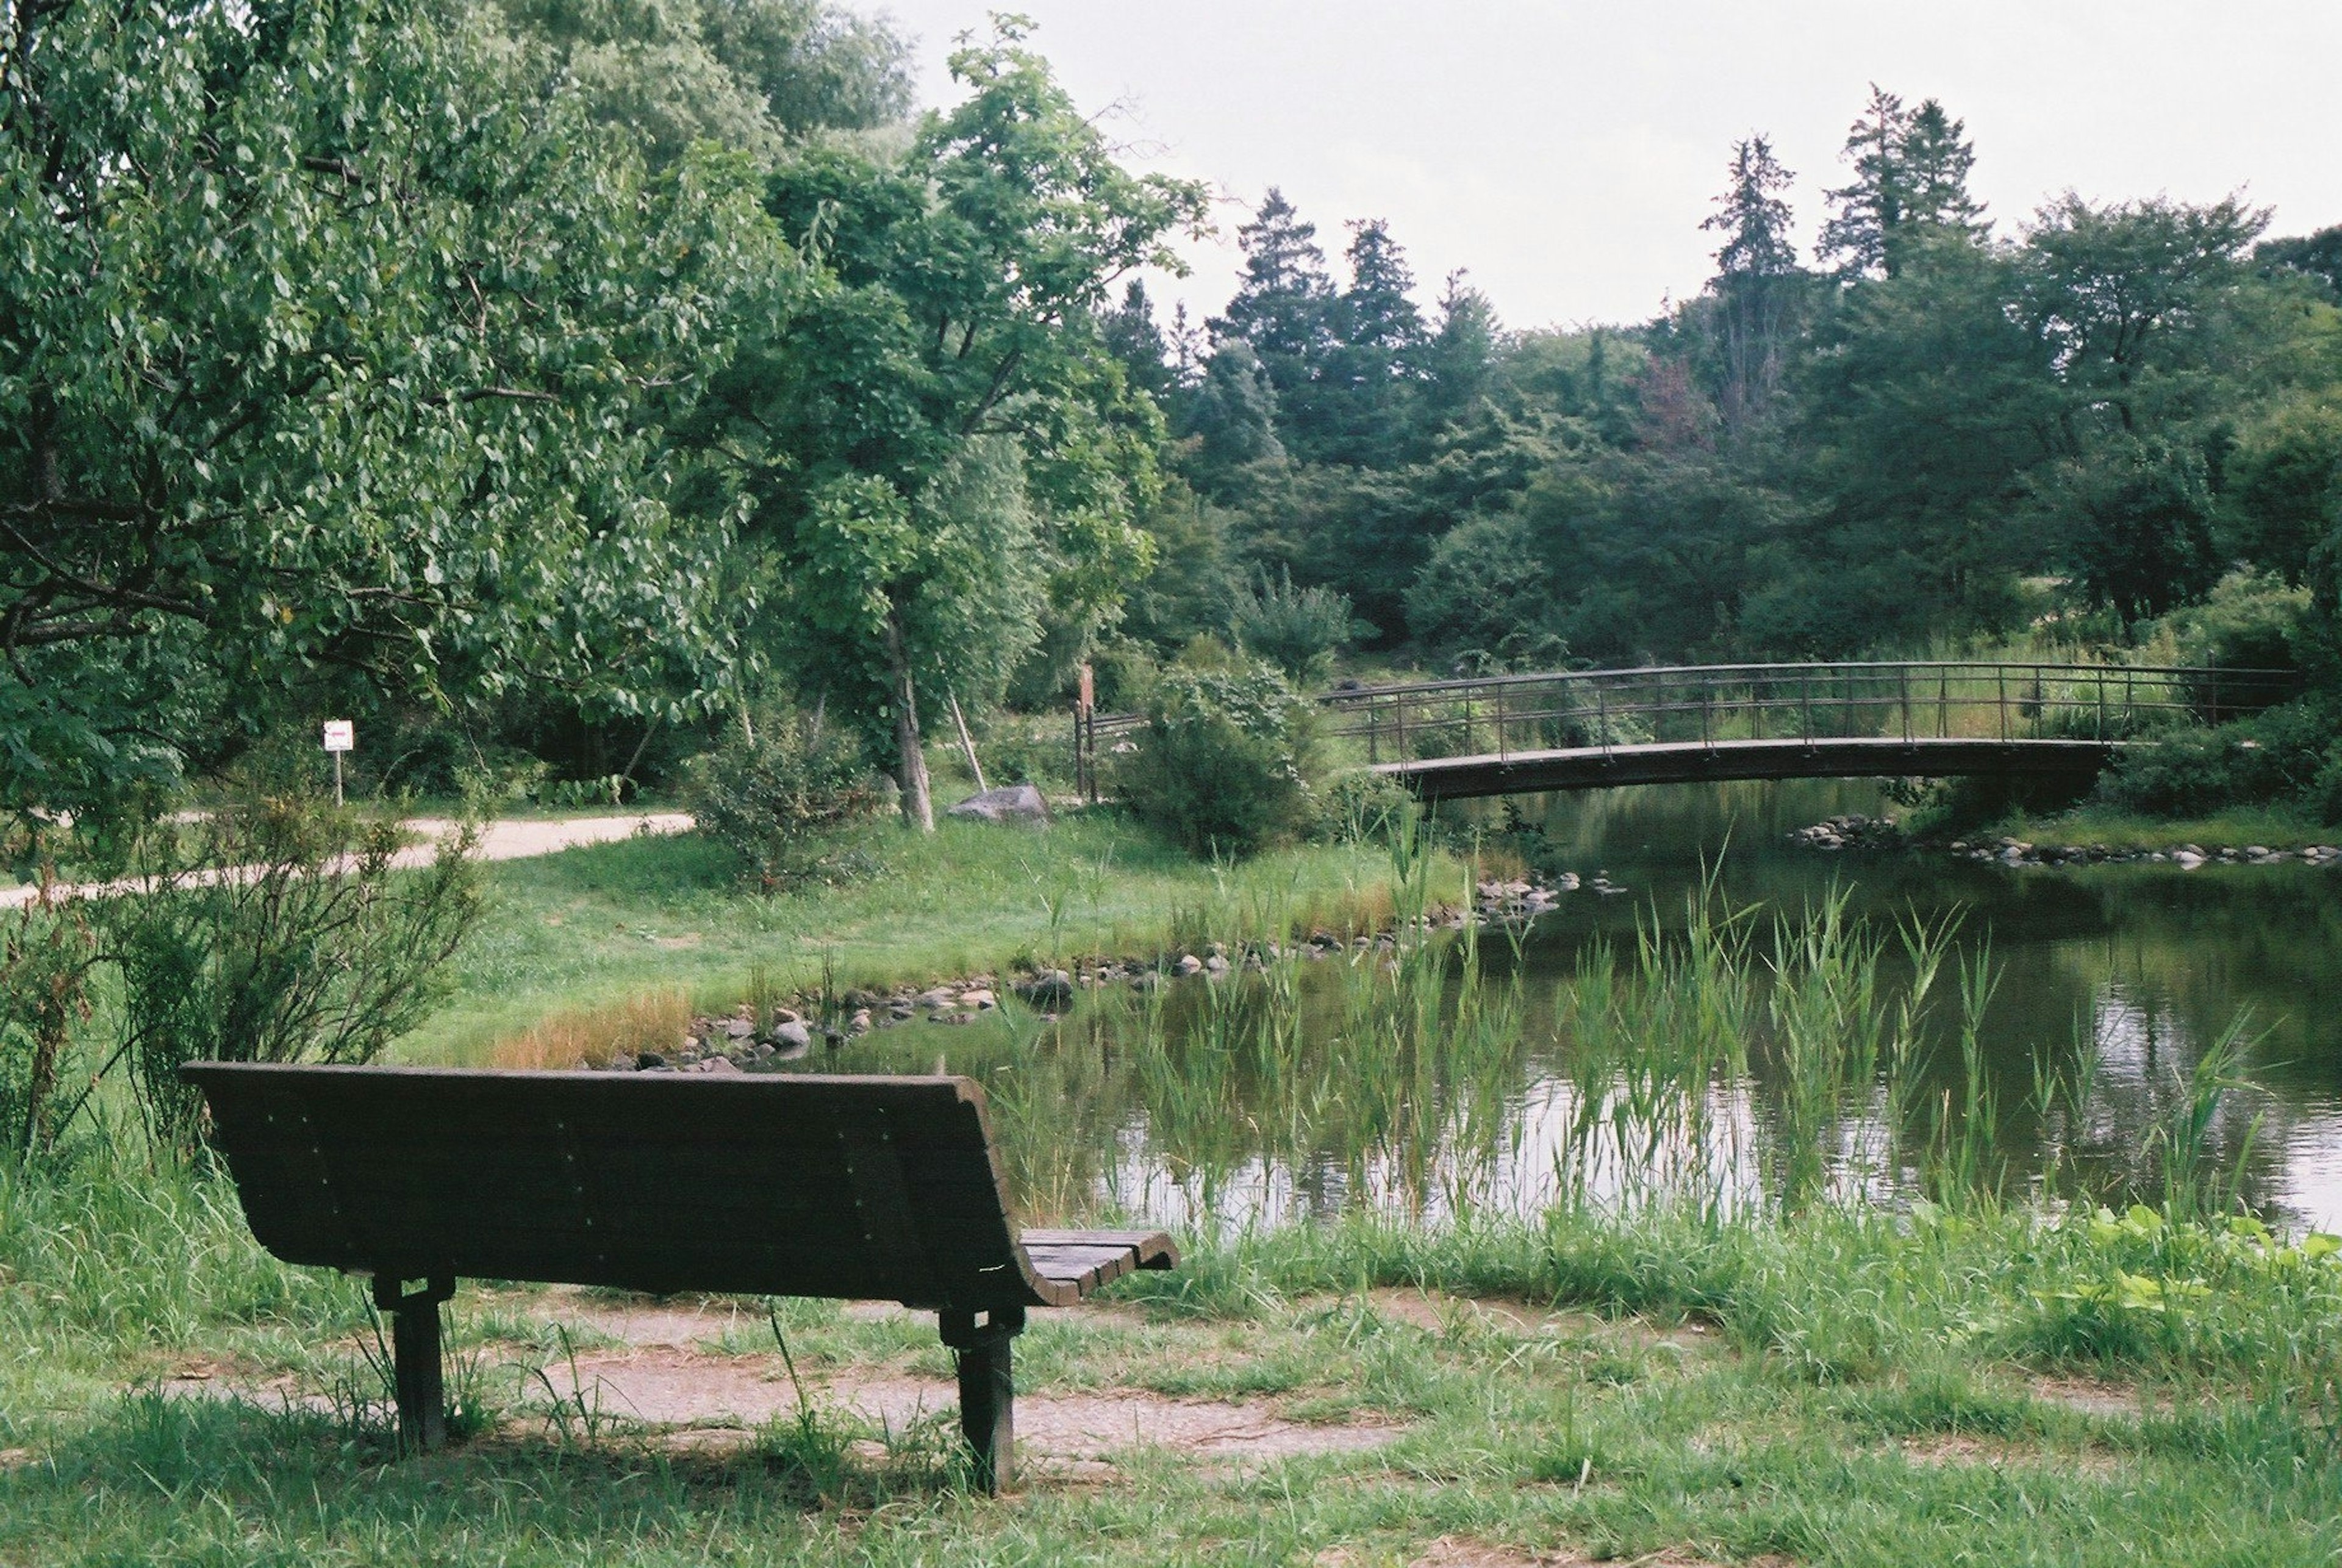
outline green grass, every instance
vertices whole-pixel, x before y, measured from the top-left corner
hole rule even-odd
[[[486,867],[488,908],[482,926],[455,962],[454,1001],[399,1050],[401,1060],[475,1060],[495,1038],[525,1027],[550,1011],[609,1005],[646,990],[681,991],[694,1006],[727,1008],[746,997],[757,969],[776,991],[942,980],[1078,954],[1150,955],[1173,940],[1226,934],[1276,909],[1303,922],[1339,923],[1384,902],[1388,864],[1381,850],[1316,845],[1270,854],[1232,867],[1198,863],[1113,809],[1066,812],[1043,832],[946,820],[925,841],[889,823],[858,837],[855,859],[865,874],[837,884],[766,897],[741,886],[730,854],[702,838],[641,839]]]
[[[946,1375],[923,1320],[857,1318],[814,1303],[784,1311],[793,1356],[816,1390],[812,1410],[728,1451],[678,1453],[609,1409],[557,1413],[532,1375],[607,1342],[573,1325],[576,1293],[466,1287],[450,1312],[459,1383],[486,1434],[425,1461],[393,1463],[359,1284],[268,1261],[208,1177],[120,1169],[94,1155],[76,1176],[0,1177],[0,1329],[15,1353],[0,1367],[0,1563],[93,1564],[1312,1563],[1410,1563],[1443,1536],[1526,1552],[1847,1564],[2325,1564],[2342,1545],[2331,1373],[2342,1307],[2332,1266],[2224,1227],[1825,1211],[1783,1223],[1577,1215],[1431,1233],[1366,1218],[1196,1246],[1181,1271],[1133,1283],[1123,1310],[1044,1314],[1020,1345],[1021,1393],[1235,1401],[1260,1419],[1396,1427],[1386,1447],[1282,1458],[1130,1452],[1105,1477],[1036,1477],[998,1502],[968,1493],[944,1421],[883,1432],[817,1391],[831,1378]],[[781,1376],[756,1302],[693,1356]],[[197,1355],[265,1397],[165,1393],[158,1382]],[[2156,1302],[2114,1288],[2127,1276],[2166,1285]],[[2074,1399],[2075,1388],[2136,1403],[2114,1412]]]
[[[362,1284],[269,1259],[217,1175],[145,1160],[126,1133],[85,1129],[58,1163],[0,1174],[0,1564],[1408,1564],[1443,1550],[1654,1561],[1861,1565],[2327,1565],[2342,1552],[2342,1253],[2184,1202],[2199,1218],[2046,1207],[1947,1179],[1944,1203],[1892,1212],[1842,1195],[1726,1204],[1691,1183],[1620,1207],[1576,1192],[1540,1216],[1425,1224],[1402,1207],[1186,1238],[1180,1269],[1124,1282],[1116,1308],[1040,1315],[1017,1349],[1022,1394],[1235,1403],[1247,1422],[1388,1427],[1386,1445],[1350,1452],[1248,1456],[1157,1447],[1119,1453],[1107,1473],[1037,1475],[1003,1500],[972,1495],[946,1415],[883,1429],[820,1391],[832,1381],[920,1378],[945,1401],[948,1365],[926,1321],[781,1303],[777,1314],[815,1400],[733,1446],[686,1451],[614,1408],[554,1393],[571,1359],[615,1348],[579,1316],[611,1295],[468,1283],[449,1311],[454,1385],[471,1439],[431,1459],[395,1463]],[[1304,850],[1223,872],[1181,861],[1115,815],[1077,814],[1042,835],[954,825],[924,844],[884,829],[869,841],[887,868],[850,884],[770,901],[739,893],[716,852],[691,840],[618,844],[495,868],[489,937],[465,960],[457,1007],[409,1050],[453,1054],[544,1009],[664,986],[736,995],[754,964],[776,984],[924,977],[1095,949],[1126,951],[1216,928],[1418,909],[1458,868],[1406,851]],[[1335,1161],[1354,1120],[1393,1153],[1436,1148],[1525,1030],[1514,981],[1466,991],[1456,946],[1409,941],[1342,968],[1333,1062],[1302,1053],[1291,965],[1221,990],[1191,1039],[1140,1017],[1113,1048],[1140,1059],[1149,1127],[1191,1124],[1193,1147],[1278,1148]],[[1740,948],[1723,928],[1574,992],[1610,1033],[1620,1115],[1677,1124],[1724,1060],[1746,1056],[1759,1004],[1783,1030],[1836,1018],[1839,1048],[1782,1060],[1837,1098],[1804,1135],[1818,1140],[1870,1103],[1869,1077],[1840,1058],[1887,1022],[1866,938],[1814,928],[1802,949]],[[770,1385],[789,1373],[745,1300],[686,1358]],[[1069,1075],[1001,1112],[1066,1144],[1082,1112]],[[1228,1098],[1218,1073],[1286,1074],[1286,1097]],[[1746,986],[1768,960],[1778,1004]],[[1914,1132],[1904,1154],[1950,1160]],[[199,1362],[209,1383],[165,1386]]]

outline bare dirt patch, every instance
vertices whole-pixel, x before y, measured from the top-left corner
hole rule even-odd
[[[1381,1446],[1401,1434],[1402,1427],[1375,1423],[1316,1424],[1288,1420],[1266,1404],[1174,1399],[1132,1390],[1065,1394],[1019,1393],[1015,1409],[1019,1448],[1060,1460],[1100,1460],[1131,1449],[1170,1448],[1202,1455],[1255,1458],[1357,1451]],[[779,1357],[716,1356],[655,1346],[629,1353],[587,1354],[546,1369],[554,1392],[566,1405],[655,1427],[749,1431],[799,1409],[796,1393]],[[888,1431],[899,1431],[956,1405],[956,1390],[949,1382],[895,1375],[836,1375],[807,1379],[806,1393],[816,1404],[848,1410]]]
[[[2062,1405],[2088,1415],[2136,1417],[2141,1413],[2141,1403],[2137,1391],[2127,1386],[2102,1380],[2073,1376],[2039,1376],[2027,1380],[2026,1390],[2034,1399]]]
[[[0,1449],[0,1473],[30,1467],[37,1462],[37,1457],[32,1449],[21,1447]]]
[[[1566,1548],[1534,1553],[1515,1547],[1496,1545],[1467,1537],[1446,1536],[1436,1541],[1410,1562],[1410,1568],[1723,1568],[1722,1564],[1678,1547],[1630,1557],[1592,1557]],[[1739,1568],[1794,1568],[1787,1559],[1773,1554],[1743,1563]]]
[[[1920,1466],[1977,1465],[1997,1469],[2056,1467],[2097,1476],[2111,1475],[2117,1466],[2113,1455],[2098,1450],[2052,1450],[1990,1436],[1953,1433],[1903,1439],[1896,1446],[1908,1462]]]
[[[1455,1323],[1523,1338],[1576,1335],[1615,1340],[1632,1347],[1663,1346],[1705,1353],[1721,1349],[1723,1342],[1706,1325],[1695,1321],[1666,1325],[1637,1316],[1613,1318],[1581,1310],[1544,1307],[1513,1299],[1468,1297],[1397,1288],[1382,1288],[1367,1292],[1367,1303],[1380,1316],[1436,1333],[1446,1333]]]

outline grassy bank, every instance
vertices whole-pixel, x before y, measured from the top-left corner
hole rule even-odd
[[[735,860],[717,844],[695,837],[638,840],[486,867],[487,914],[455,964],[454,1001],[400,1049],[403,1060],[476,1060],[490,1042],[557,1011],[602,1008],[652,991],[678,995],[686,1007],[732,1007],[758,980],[777,992],[945,979],[1085,954],[1137,954],[1233,931],[1273,908],[1306,924],[1347,926],[1387,912],[1388,858],[1378,849],[1316,845],[1270,854],[1232,867],[1199,863],[1116,811],[1068,812],[1044,832],[947,820],[925,839],[888,824],[861,833],[839,856],[846,874],[839,883],[767,896],[742,886]]]

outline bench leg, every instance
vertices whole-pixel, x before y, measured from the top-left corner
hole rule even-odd
[[[1012,1481],[1014,1443],[1012,1343],[1026,1323],[1022,1306],[990,1310],[980,1326],[972,1312],[946,1311],[938,1315],[941,1338],[956,1353],[962,1428],[973,1453],[978,1486],[990,1494]]]
[[[400,1453],[405,1456],[427,1453],[443,1446],[445,1437],[445,1413],[438,1307],[454,1294],[454,1280],[436,1276],[427,1281],[424,1289],[412,1294],[402,1293],[402,1280],[378,1273],[373,1278],[374,1297],[378,1309],[392,1313],[394,1383],[398,1418]]]

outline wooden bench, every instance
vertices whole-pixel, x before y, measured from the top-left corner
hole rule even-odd
[[[1146,1231],[1015,1231],[980,1087],[966,1078],[520,1072],[192,1063],[181,1071],[207,1098],[215,1147],[225,1157],[255,1237],[283,1261],[371,1275],[375,1302],[394,1318],[394,1369],[402,1448],[415,1453],[437,1446],[445,1431],[437,1311],[461,1276],[677,1292],[889,1300],[938,1313],[941,1338],[956,1353],[962,1423],[987,1491],[1007,1481],[1013,1456],[1012,1342],[1031,1306],[1069,1306],[1124,1273],[1176,1265],[1168,1237]]]

